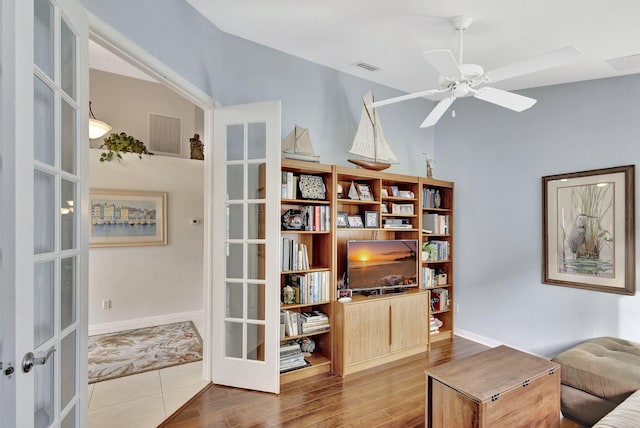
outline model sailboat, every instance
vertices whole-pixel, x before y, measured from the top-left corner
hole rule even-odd
[[[371,160],[349,159],[349,162],[353,163],[366,169],[378,170],[384,170],[394,163],[398,163],[398,160],[387,142],[383,132],[379,116],[375,108],[369,106],[374,102],[372,90],[363,97],[363,109],[358,129],[351,148],[348,153],[358,155]]]
[[[282,156],[285,158],[314,162],[319,162],[319,156],[315,155],[311,143],[311,141],[308,129],[295,125],[293,129],[282,142]]]

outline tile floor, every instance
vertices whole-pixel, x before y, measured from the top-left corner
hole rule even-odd
[[[202,379],[202,361],[124,377],[89,385],[89,428],[118,427],[134,427],[138,428],[155,427],[174,412],[208,383]]]

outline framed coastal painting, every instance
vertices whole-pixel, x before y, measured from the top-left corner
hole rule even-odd
[[[89,242],[91,247],[132,246],[167,245],[166,219],[167,192],[117,190],[103,189],[90,189],[91,226]]]
[[[554,175],[542,177],[543,211],[543,283],[581,288],[591,290],[631,295],[635,293],[635,167],[630,165],[618,167]]]

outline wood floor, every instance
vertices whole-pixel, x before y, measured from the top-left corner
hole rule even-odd
[[[165,421],[160,427],[192,428],[235,427],[415,427],[424,427],[425,413],[425,370],[429,367],[468,356],[487,349],[488,347],[456,336],[452,341],[446,341],[435,344],[430,352],[354,374],[343,379],[337,376],[318,376],[282,385],[280,395],[275,395],[215,385],[209,386]],[[561,428],[577,428],[581,426],[563,418]]]

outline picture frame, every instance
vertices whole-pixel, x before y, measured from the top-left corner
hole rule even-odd
[[[351,298],[352,296],[352,289],[338,289],[338,299],[343,298]]]
[[[381,213],[387,214],[389,213],[387,205],[384,203],[382,204],[381,205]]]
[[[363,228],[364,226],[361,215],[348,215],[348,226],[351,228]]]
[[[91,225],[89,239],[89,247],[140,246],[167,245],[167,219],[166,215],[167,199],[167,192],[104,189],[90,189]]]
[[[414,213],[414,205],[412,204],[394,204],[396,203],[392,204],[392,214],[411,215],[415,214]]]
[[[543,258],[542,283],[613,293],[635,295],[635,165],[624,166],[546,176],[542,177]]]
[[[386,188],[381,188],[381,197],[388,197],[388,192]]]
[[[407,199],[413,198],[415,197],[414,193],[410,191],[404,190],[399,190],[398,192],[398,196],[401,198],[409,198]]]
[[[348,228],[349,226],[348,217],[348,213],[343,211],[338,211],[336,217],[336,226],[339,228]]]
[[[368,184],[358,183],[357,186],[359,196],[360,200],[365,200],[369,201],[373,200],[373,196],[371,192],[371,190]]]
[[[399,197],[399,190],[397,186],[390,186],[391,194],[394,197]]]
[[[368,228],[377,228],[379,227],[378,220],[379,216],[377,211],[365,211],[365,227]]]

